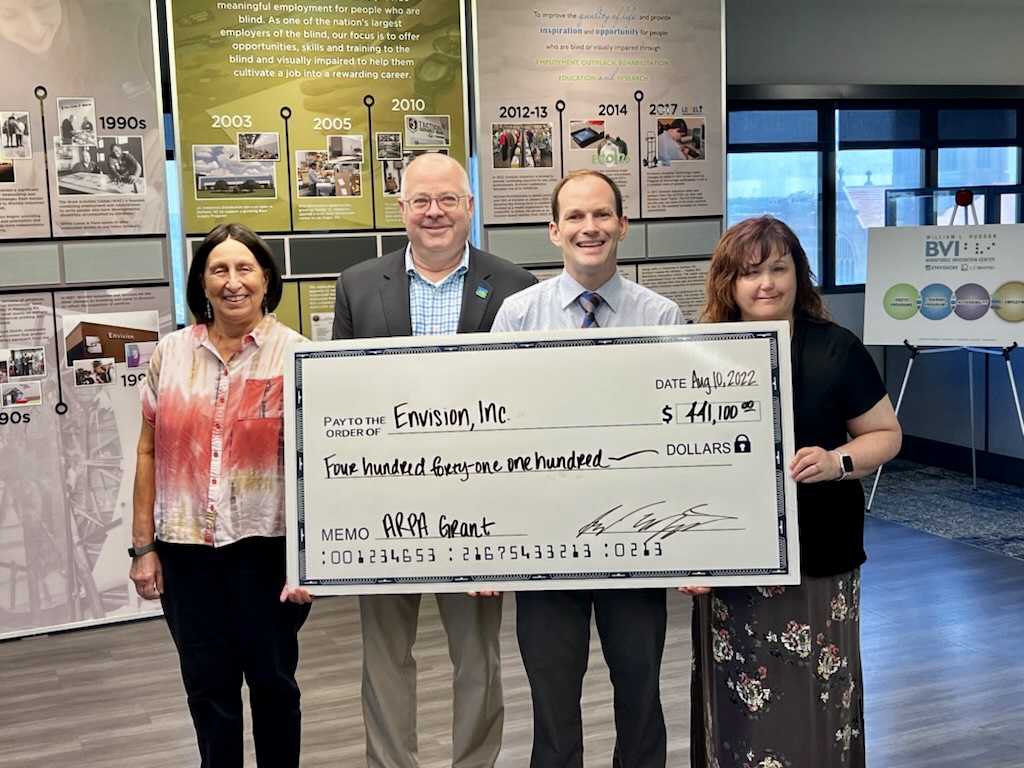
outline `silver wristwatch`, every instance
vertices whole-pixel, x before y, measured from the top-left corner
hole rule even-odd
[[[837,480],[847,480],[852,474],[854,470],[854,466],[852,458],[849,454],[839,448],[833,450],[839,458],[842,471],[842,476]]]

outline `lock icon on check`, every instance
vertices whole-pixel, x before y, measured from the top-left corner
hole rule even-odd
[[[734,442],[734,452],[737,454],[749,454],[751,451],[751,444],[747,434],[738,434]]]

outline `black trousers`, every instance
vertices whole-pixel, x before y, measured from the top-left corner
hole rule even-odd
[[[534,736],[530,768],[583,768],[583,740],[580,698],[589,656],[591,611],[594,615],[614,691],[614,712],[617,741],[613,765],[622,768],[664,768],[666,761],[666,732],[660,697],[660,671],[666,632],[666,591],[662,589],[517,592],[517,638],[533,696]]]
[[[310,606],[278,602],[285,579],[285,539],[281,538],[251,538],[223,547],[157,543],[164,574],[164,592],[161,598],[167,624],[178,650],[182,675],[204,768],[243,768],[243,725],[241,691],[243,677],[249,688],[257,766],[264,768],[298,768],[301,730],[300,693],[295,677],[298,658],[298,632],[309,613]]]

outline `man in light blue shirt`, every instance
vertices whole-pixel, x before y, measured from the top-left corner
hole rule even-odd
[[[666,765],[666,733],[660,698],[659,676],[666,631],[666,593],[665,589],[535,590],[517,593],[517,639],[531,687],[534,718],[534,740],[530,768],[583,768],[583,742],[580,700],[589,654],[591,612],[595,617],[613,687],[617,739],[614,765],[623,768],[651,768]],[[562,248],[564,269],[560,276],[526,289],[506,299],[495,317],[492,332],[553,329],[614,327],[683,324],[679,306],[659,294],[622,278],[617,269],[617,248],[628,232],[628,220],[623,214],[621,191],[611,179],[598,171],[584,170],[569,174],[554,187],[549,235],[554,244]]]

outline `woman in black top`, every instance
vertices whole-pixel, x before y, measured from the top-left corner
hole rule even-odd
[[[863,548],[864,496],[859,480],[898,453],[902,432],[876,367],[860,340],[832,321],[811,281],[810,265],[795,233],[782,222],[768,216],[742,221],[725,232],[712,257],[704,319],[711,322],[789,320],[792,333],[793,398],[796,452],[789,467],[797,488],[802,580],[800,585],[745,588],[682,589],[696,595],[694,618],[694,666],[691,759],[692,766],[779,768],[786,766],[853,768],[864,767],[863,690],[860,656],[860,565],[867,559]]]

